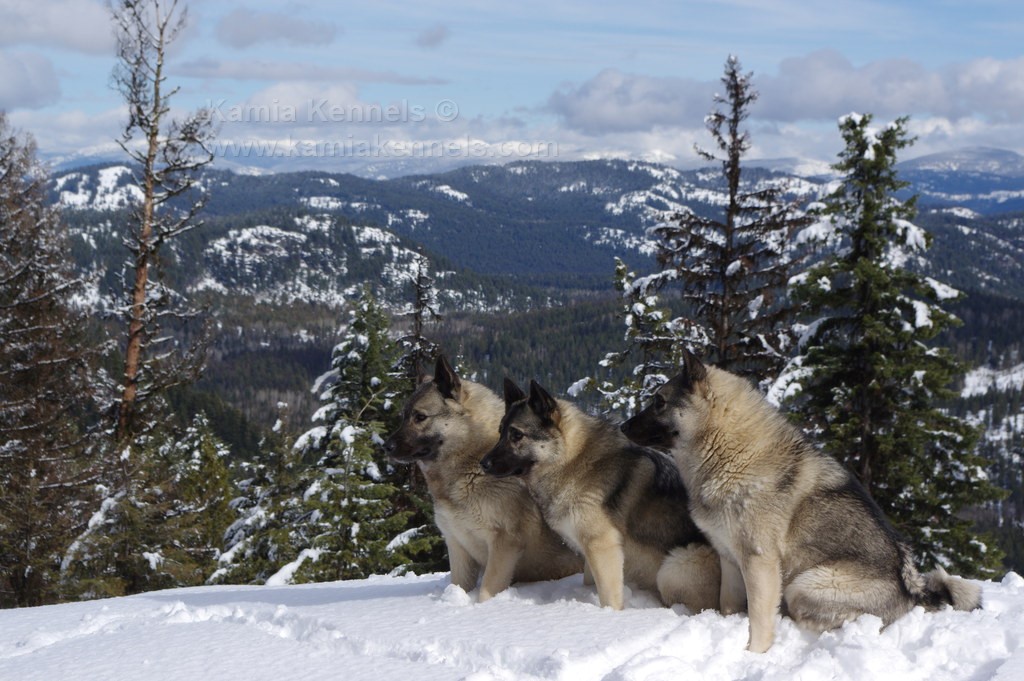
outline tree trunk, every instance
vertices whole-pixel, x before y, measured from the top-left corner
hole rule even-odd
[[[143,171],[143,200],[135,266],[135,280],[132,288],[130,318],[125,356],[124,386],[119,407],[116,441],[119,446],[125,444],[133,434],[138,393],[138,377],[142,356],[142,342],[145,329],[146,300],[153,231],[156,159],[159,147],[159,128],[163,111],[161,94],[162,72],[164,56],[164,34],[166,23],[159,23],[156,66],[153,78],[153,103],[147,119],[147,153]]]

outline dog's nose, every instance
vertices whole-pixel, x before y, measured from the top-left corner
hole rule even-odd
[[[481,467],[485,473],[490,471],[492,467],[492,462],[490,457],[484,457],[480,463]]]
[[[396,444],[393,438],[390,438],[384,441],[382,446],[385,452],[385,453],[389,455],[393,453],[396,447]]]

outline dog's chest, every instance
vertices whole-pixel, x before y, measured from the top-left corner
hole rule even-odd
[[[583,548],[579,536],[578,527],[572,515],[564,515],[548,521],[552,528],[567,544],[577,552],[582,552]]]
[[[540,483],[535,477],[528,486],[531,497],[537,505],[544,519],[551,528],[571,547],[578,552],[582,550],[579,528],[579,514],[570,495],[564,489]]]
[[[443,536],[447,538],[453,538],[469,552],[478,563],[485,564],[488,552],[487,545],[487,537],[491,530],[483,525],[475,514],[467,514],[465,510],[446,504],[436,504],[435,509],[435,521]]]

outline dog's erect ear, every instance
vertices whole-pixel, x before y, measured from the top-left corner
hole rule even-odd
[[[687,384],[691,387],[705,380],[707,376],[707,372],[706,368],[699,358],[688,349],[684,349],[683,362],[684,363],[683,372],[687,379]]]
[[[459,377],[449,363],[446,357],[442,354],[437,357],[435,369],[434,381],[441,393],[444,397],[458,400],[460,392],[461,384]]]
[[[526,398],[527,396],[517,384],[509,378],[505,376],[503,383],[504,400],[505,400],[506,409],[516,402]]]
[[[429,381],[434,377],[424,368],[423,364],[418,362],[416,366],[416,369],[418,377],[417,381],[417,385],[420,385]]]
[[[531,380],[530,387],[530,393],[528,399],[528,405],[533,412],[543,420],[557,423],[560,417],[559,408],[555,399],[542,387],[535,380]]]

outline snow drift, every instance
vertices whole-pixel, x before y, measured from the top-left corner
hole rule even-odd
[[[763,655],[746,652],[747,622],[745,616],[706,612],[691,617],[680,607],[662,608],[653,595],[635,590],[621,613],[598,607],[595,590],[583,586],[579,574],[559,581],[516,586],[483,604],[449,582],[448,574],[371,578],[366,580],[291,586],[225,586],[170,590],[122,598],[0,612],[0,678],[4,681],[132,681],[339,679],[358,681],[469,679],[647,680],[652,679],[870,680],[887,679],[934,681],[957,679],[1017,681],[1024,677],[1024,578],[1011,572],[1000,582],[983,582],[985,607],[969,614],[948,610],[930,615],[918,608],[883,631],[878,617],[864,616],[839,630],[815,637],[782,618],[774,647]]]

